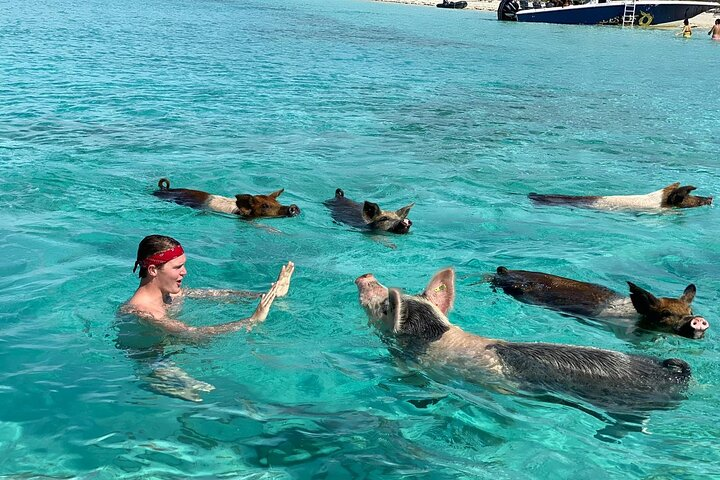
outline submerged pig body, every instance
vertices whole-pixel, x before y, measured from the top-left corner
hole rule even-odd
[[[607,319],[611,318],[624,319],[639,326],[652,330],[672,332],[685,337],[695,339],[702,338],[710,324],[702,317],[693,314],[691,304],[696,292],[696,287],[690,284],[679,298],[656,297],[649,292],[628,281],[629,296],[624,296],[603,286],[540,272],[517,270],[510,270],[504,267],[499,267],[491,279],[491,284],[522,302],[544,306],[566,313],[599,319]]]
[[[683,186],[678,181],[656,191],[639,195],[624,195],[602,196],[547,194],[530,193],[528,197],[538,205],[579,207],[604,210],[613,210],[617,209],[630,210],[655,210],[671,208],[692,208],[712,204],[713,197],[703,197],[689,194],[697,188],[691,185]]]
[[[294,204],[287,206],[281,205],[277,199],[284,191],[283,189],[264,195],[238,194],[233,198],[210,194],[204,191],[180,188],[170,188],[169,179],[163,178],[158,181],[158,189],[153,193],[156,197],[182,205],[194,208],[235,215],[245,219],[288,217],[293,217],[300,214],[300,209]]]
[[[334,197],[324,202],[325,206],[330,209],[331,215],[334,220],[357,228],[375,231],[383,231],[400,234],[408,233],[412,223],[407,217],[414,204],[410,204],[396,211],[386,211],[381,209],[378,204],[366,201],[361,203],[346,198],[343,189],[337,189]]]
[[[385,288],[370,273],[356,280],[360,296],[360,302],[373,324],[386,334],[396,339],[400,347],[416,356],[421,364],[434,367],[448,367],[468,380],[480,382],[502,380],[524,389],[561,391],[601,403],[606,400],[624,404],[635,404],[676,398],[686,386],[692,371],[687,363],[678,359],[661,359],[587,347],[545,343],[510,342],[482,337],[466,332],[449,322],[447,315],[454,300],[454,271],[447,269],[438,273],[421,295],[404,295],[399,290]]]

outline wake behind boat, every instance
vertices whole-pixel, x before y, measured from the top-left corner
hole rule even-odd
[[[688,1],[677,0],[673,1],[655,0],[612,0],[608,1],[598,0],[502,0],[497,10],[498,20],[525,22],[590,25],[617,25],[628,26],[635,25],[643,27],[658,25],[680,21],[719,7],[720,3],[714,2]]]

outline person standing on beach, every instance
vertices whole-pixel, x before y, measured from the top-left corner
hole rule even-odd
[[[720,40],[720,19],[715,19],[715,23],[708,33],[708,35],[712,35],[712,40]]]

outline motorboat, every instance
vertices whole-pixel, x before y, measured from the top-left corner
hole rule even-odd
[[[590,25],[614,25],[646,27],[681,21],[720,7],[720,2],[689,1],[677,0],[672,1],[660,0],[501,0],[497,12],[499,20],[525,22]]]

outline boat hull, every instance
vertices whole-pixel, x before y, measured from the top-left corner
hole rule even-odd
[[[564,24],[591,25],[621,25],[625,6],[624,2],[607,2],[561,7],[520,9],[514,12],[514,20],[521,22],[534,22]],[[636,4],[634,25],[649,26],[675,22],[692,17],[712,9],[720,7],[719,3],[679,1],[670,2],[652,1],[638,1]],[[498,12],[499,18],[505,20],[513,20],[513,18],[501,18],[501,9],[506,2],[502,1]]]

